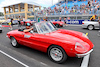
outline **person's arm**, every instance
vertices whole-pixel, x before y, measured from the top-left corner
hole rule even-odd
[[[24,30],[22,31],[24,32],[28,32],[32,30],[33,30],[33,26],[32,28]]]
[[[96,19],[95,15],[94,18],[95,19]]]
[[[93,16],[89,19],[91,20],[93,17]]]

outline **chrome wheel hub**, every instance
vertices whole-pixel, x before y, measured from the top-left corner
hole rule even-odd
[[[93,28],[92,24],[90,27],[89,25],[89,30],[92,30]]]
[[[52,48],[50,52],[50,54],[53,60],[58,61],[60,61],[62,59],[63,55],[61,50],[57,48]]]
[[[15,46],[16,46],[17,43],[15,39],[12,39],[12,45]]]

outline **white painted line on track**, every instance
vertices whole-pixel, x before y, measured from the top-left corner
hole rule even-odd
[[[11,56],[1,50],[0,49],[0,53],[1,53],[10,58],[17,62],[25,67],[29,67],[29,66],[25,64]]]
[[[81,25],[66,25],[69,26],[83,26]]]
[[[81,67],[88,67],[89,60],[90,54],[89,54],[84,57],[82,62]]]
[[[9,50],[14,52],[15,53],[22,56],[22,57],[27,58],[26,61],[27,59],[41,64],[47,67],[51,67],[46,64],[42,62],[35,60],[37,59],[31,58],[25,55],[14,50],[12,50],[12,49],[0,44],[0,46],[2,46],[4,48],[9,49]]]
[[[46,66],[48,66],[48,65],[42,62],[39,63]]]

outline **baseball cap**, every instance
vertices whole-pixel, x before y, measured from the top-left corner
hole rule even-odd
[[[26,26],[31,26],[30,23],[26,23]]]

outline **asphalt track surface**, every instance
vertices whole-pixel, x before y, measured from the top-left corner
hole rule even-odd
[[[66,61],[66,62],[62,64],[58,64],[53,62],[48,58],[47,54],[40,51],[35,50],[24,46],[22,46],[19,48],[15,48],[11,46],[10,41],[6,36],[7,32],[10,31],[8,28],[3,28],[3,33],[0,33],[0,67],[80,67],[82,62],[83,58],[73,58],[69,57]],[[67,27],[63,27],[62,29],[66,29],[78,31],[86,33],[89,33],[88,38],[89,36],[89,38],[93,43],[95,45],[94,50],[91,54],[90,56],[89,63],[88,67],[99,67],[100,65],[100,56],[99,58],[100,54],[100,37],[97,36],[98,32],[98,30],[94,30],[90,31],[86,29],[82,29],[81,26],[65,26]],[[18,29],[18,27],[16,26],[14,26],[14,29]]]

